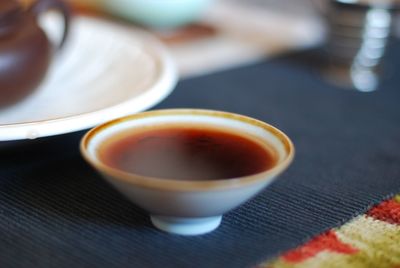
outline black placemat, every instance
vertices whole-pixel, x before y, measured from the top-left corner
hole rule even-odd
[[[126,200],[102,180],[79,156],[78,143],[83,132],[25,142],[0,144],[0,267],[247,267],[296,245],[313,235],[349,219],[386,196],[400,191],[400,88],[400,72],[394,68],[392,78],[385,81],[379,91],[367,94],[337,89],[323,82],[309,69],[292,62],[289,57],[180,82],[175,92],[157,108],[182,107],[210,108],[245,114],[268,122],[282,129],[292,138],[297,149],[296,159],[289,170],[255,199],[225,216],[220,228],[209,234],[197,237],[184,237],[166,234],[154,229],[143,211]],[[393,53],[392,60],[400,55]]]

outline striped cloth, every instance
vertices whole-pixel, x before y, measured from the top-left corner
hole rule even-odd
[[[259,268],[291,268],[314,267],[367,267],[400,268],[400,194],[393,198],[385,201],[373,207],[364,214],[337,228],[331,229],[324,233],[316,236],[304,244],[294,249],[288,251],[271,261],[267,261],[259,265]]]

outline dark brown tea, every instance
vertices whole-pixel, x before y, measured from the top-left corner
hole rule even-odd
[[[255,174],[272,168],[276,162],[275,155],[271,149],[257,141],[242,134],[222,130],[214,128],[173,126],[166,126],[137,131],[133,130],[127,131],[109,140],[99,149],[99,157],[105,164],[114,168],[138,175],[161,178],[185,180],[208,180],[233,178]]]

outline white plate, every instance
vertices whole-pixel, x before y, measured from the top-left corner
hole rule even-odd
[[[89,128],[108,120],[147,109],[164,99],[175,87],[177,80],[176,68],[167,51],[155,38],[137,29],[93,18],[77,17],[73,21],[69,39],[61,54],[57,55],[45,80],[39,89],[31,96],[18,104],[6,109],[0,110],[0,141],[29,139],[71,132]],[[49,32],[56,35],[57,23],[45,23]],[[46,22],[55,22],[52,18]]]

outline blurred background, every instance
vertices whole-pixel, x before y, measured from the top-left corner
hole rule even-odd
[[[373,91],[378,87],[381,62],[387,47],[387,42],[392,33],[399,33],[395,17],[398,1],[364,0],[355,1],[339,0],[221,0],[151,1],[127,0],[110,1],[94,0],[81,1],[69,0],[79,11],[95,10],[128,20],[146,27],[167,44],[175,57],[180,73],[184,77],[203,74],[253,62],[290,51],[295,51],[318,47],[323,50],[319,56],[325,62],[317,68],[322,68],[321,75],[329,81],[345,88],[351,88],[363,91]],[[163,11],[157,11],[158,6]],[[150,11],[145,9],[149,6]]]
[[[302,49],[315,46],[323,41],[325,27],[320,11],[324,9],[324,5],[321,1],[316,3],[310,0],[283,1],[271,0],[211,0],[135,1],[121,0],[115,1],[93,0],[80,1],[76,0],[69,0],[78,13],[106,14],[121,18],[142,26],[156,35],[168,45],[176,60],[180,73],[184,77],[209,73],[214,71],[252,62],[290,50]],[[145,10],[148,4],[150,10]],[[160,11],[156,10],[159,5]]]
[[[99,0],[66,0],[71,6],[75,15],[97,16],[109,20],[116,20],[137,27],[141,27],[155,35],[167,45],[177,62],[181,77],[188,77],[210,73],[219,70],[250,63],[287,52],[319,47],[325,48],[328,60],[332,64],[332,57],[347,57],[347,65],[351,66],[362,46],[363,36],[359,36],[354,30],[365,33],[368,20],[367,11],[372,8],[397,10],[398,1],[394,0],[281,0],[167,0],[163,1],[151,0],[117,0],[113,1]],[[342,66],[338,70],[330,68],[322,75],[332,81],[343,80],[340,84],[346,87],[357,87],[349,76],[350,71]],[[398,35],[397,20],[394,12],[389,24],[377,27],[390,27],[391,32]],[[361,88],[361,91],[371,91],[377,87],[369,78],[370,87]],[[380,50],[386,50],[386,38],[390,35],[384,35],[385,45],[378,44]],[[373,23],[384,20],[383,15],[375,19]],[[28,5],[35,0],[20,0]],[[351,22],[346,22],[347,17],[351,17]],[[358,10],[353,6],[361,6]]]
[[[208,74],[254,63],[282,55],[292,55],[291,59],[305,68],[312,69],[316,78],[334,84],[339,88],[368,92],[378,90],[382,76],[390,74],[390,67],[385,67],[385,55],[388,49],[396,49],[396,43],[390,42],[399,34],[398,9],[400,1],[396,0],[112,0],[4,0],[3,13],[17,4],[41,14],[35,15],[52,44],[58,44],[65,31],[63,26],[65,22],[59,9],[47,8],[56,5],[67,5],[71,11],[68,34],[63,48],[47,59],[50,63],[46,77],[42,74],[39,87],[24,90],[35,92],[13,105],[8,105],[0,114],[0,125],[43,121],[49,119],[64,118],[101,111],[110,119],[149,108],[163,99],[174,89],[177,80]],[[63,132],[86,128],[101,122],[100,116],[86,120],[92,124],[75,124]],[[114,109],[114,115],[107,110],[127,102],[132,101],[129,107]],[[10,79],[4,71],[5,83],[26,80],[21,78]],[[39,135],[35,131],[29,134],[20,134],[35,137]],[[3,41],[3,47],[17,47],[8,43]],[[11,54],[5,48],[3,60]],[[26,64],[27,71],[37,70]],[[41,53],[31,51],[33,56]]]

